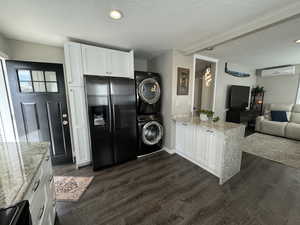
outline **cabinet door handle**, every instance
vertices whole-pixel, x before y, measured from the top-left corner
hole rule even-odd
[[[207,131],[205,132],[214,133],[214,131],[209,130],[205,130]]]
[[[41,219],[44,213],[45,207],[45,206],[44,204],[40,210],[39,216],[38,219],[39,221]]]
[[[46,162],[49,161],[50,157],[49,155],[45,157],[45,160]]]
[[[39,180],[35,182],[32,190],[33,192],[37,192],[36,191],[38,188],[40,184],[40,180]]]
[[[50,183],[51,183],[53,179],[53,175],[50,175],[49,182]]]
[[[187,126],[189,124],[185,123],[182,123],[183,126]]]

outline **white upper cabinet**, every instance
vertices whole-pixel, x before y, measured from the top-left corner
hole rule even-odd
[[[81,45],[77,43],[70,42],[65,44],[64,49],[66,65],[66,77],[68,85],[75,86],[83,86],[83,77],[82,60],[81,49]]]
[[[83,45],[82,46],[83,73],[86,75],[93,75],[106,76],[121,77],[134,78],[133,59],[133,51],[129,52],[126,52],[108,49],[93,46]]]
[[[132,67],[133,63],[133,53],[131,52],[125,52],[113,50],[110,51],[111,59],[110,68],[111,76],[133,78],[133,76],[134,72]]]
[[[103,48],[85,45],[82,45],[82,51],[83,69],[83,73],[86,75],[98,75],[105,76],[109,75],[109,70],[108,65],[110,60],[109,58],[108,51],[110,50]]]

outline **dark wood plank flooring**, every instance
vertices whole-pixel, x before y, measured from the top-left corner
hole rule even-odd
[[[98,225],[102,224],[109,225],[169,225],[173,224],[184,225],[200,224],[207,225],[300,225],[300,170],[244,153],[241,172],[223,186],[219,186],[217,178],[186,160],[175,154],[171,155],[165,152],[160,152],[151,156],[97,172],[93,172],[90,166],[76,171],[73,166],[58,166],[54,169],[56,175],[95,176],[94,180],[79,202],[74,203],[68,202],[57,202],[58,225]]]

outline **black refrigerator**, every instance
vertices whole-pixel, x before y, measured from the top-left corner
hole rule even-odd
[[[86,76],[86,87],[89,111],[90,130],[92,149],[93,169],[97,170],[134,159],[137,157],[137,130],[136,109],[135,86],[134,80],[125,78],[109,77]]]

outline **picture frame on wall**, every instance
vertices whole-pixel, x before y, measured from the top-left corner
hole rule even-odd
[[[177,70],[177,95],[188,95],[189,91],[189,84],[190,70],[188,68],[184,68],[178,67]]]

